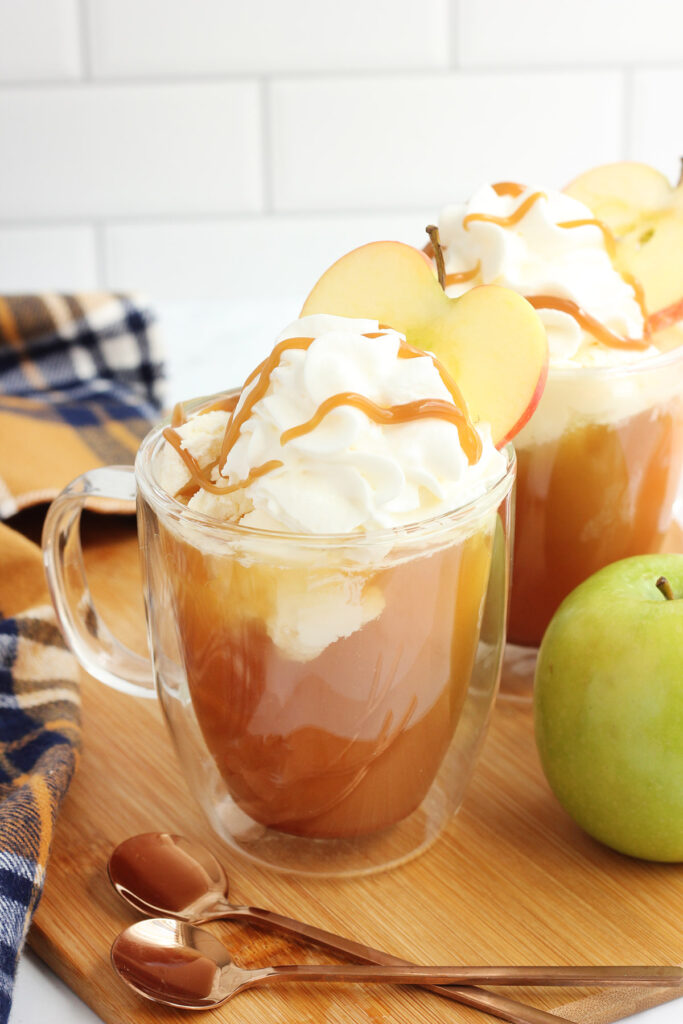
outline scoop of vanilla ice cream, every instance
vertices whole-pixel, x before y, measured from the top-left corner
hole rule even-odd
[[[454,423],[439,418],[424,418],[403,423],[377,424],[359,409],[344,405],[329,412],[313,429],[282,444],[282,433],[311,419],[323,401],[344,391],[359,394],[385,408],[422,399],[438,399],[455,404],[431,357],[398,358],[401,335],[392,329],[373,339],[363,335],[378,332],[378,322],[316,314],[292,323],[278,340],[300,337],[315,339],[307,349],[286,349],[271,375],[267,392],[255,403],[221,469],[221,477],[230,485],[246,480],[255,469],[274,459],[282,464],[225,498],[200,491],[188,505],[219,519],[234,520],[237,509],[242,525],[304,533],[350,533],[407,524],[459,507],[482,494],[505,473],[506,458],[493,447],[487,426],[478,427],[483,449],[477,463],[470,466]],[[200,450],[207,463],[220,447],[220,439],[209,444],[203,429],[196,435],[187,424],[180,432],[188,451]],[[256,383],[258,377],[241,394],[236,416]],[[213,417],[212,427],[222,436],[225,421]]]
[[[594,218],[592,212],[581,202],[561,192],[545,188],[528,187],[518,196],[498,195],[490,185],[479,188],[467,203],[447,206],[441,213],[439,227],[447,274],[469,271],[479,263],[480,271],[474,279],[446,287],[448,294],[457,296],[478,284],[495,284],[511,288],[526,296],[547,295],[572,300],[620,337],[643,339],[644,319],[633,288],[616,270],[609,255],[602,230],[596,225],[560,227],[560,223]],[[538,313],[547,330],[551,365],[619,365],[657,354],[658,350],[652,346],[641,350],[619,349],[602,344],[582,329],[573,317],[562,311],[539,309]],[[518,221],[508,227],[478,219],[464,224],[467,215],[480,214],[508,217],[535,192],[544,193]]]

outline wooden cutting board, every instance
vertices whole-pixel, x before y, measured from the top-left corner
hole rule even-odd
[[[114,844],[135,833],[156,830],[176,832],[201,839],[228,867],[234,901],[271,908],[421,963],[597,964],[674,963],[683,959],[683,867],[630,861],[592,841],[571,822],[553,798],[542,775],[534,746],[530,704],[500,700],[465,804],[444,835],[427,853],[401,868],[369,878],[338,880],[290,878],[257,868],[226,849],[214,835],[187,793],[157,704],[121,695],[83,676],[84,750],[82,763],[61,811],[44,894],[28,939],[34,950],[109,1024],[230,1019],[235,1024],[408,1024],[489,1021],[493,1019],[424,991],[373,987],[290,986],[241,994],[222,1011],[198,1014],[168,1010],[135,997],[113,974],[108,959],[112,939],[136,917],[116,896],[107,881],[106,862]],[[134,528],[129,519],[93,516],[88,527],[87,561],[94,593],[111,627],[140,650],[145,643]],[[587,1024],[612,1021],[676,995],[672,990],[619,990],[517,989],[506,994]],[[211,925],[245,966],[334,959],[270,933],[225,923]]]

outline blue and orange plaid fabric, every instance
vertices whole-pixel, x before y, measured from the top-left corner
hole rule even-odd
[[[132,462],[140,440],[161,408],[162,368],[150,310],[127,296],[99,294],[0,297],[0,519],[11,521],[0,525],[0,1024],[8,1021],[17,959],[42,889],[56,816],[76,765],[81,732],[78,669],[59,632],[48,597],[40,549],[19,531],[11,517],[29,506],[50,500],[75,476],[98,465]]]
[[[161,406],[163,379],[162,365],[150,309],[128,297],[106,293],[0,297],[0,518],[6,519],[27,506],[52,499],[72,478],[99,465],[129,463]]]

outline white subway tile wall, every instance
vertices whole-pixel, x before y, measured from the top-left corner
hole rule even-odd
[[[0,138],[11,140],[0,173],[0,219],[19,221],[26,219],[55,220],[66,218],[178,214],[202,214],[253,211],[263,208],[260,106],[258,86],[249,80],[224,83],[150,85],[143,88],[129,85],[112,86],[88,83],[78,87],[7,89],[0,102]]]
[[[556,0],[463,0],[461,5],[462,16],[455,42],[458,63],[464,67],[502,67],[611,64],[621,66],[653,62],[680,62],[683,55],[683,6],[673,0],[573,0],[569,3]]]
[[[75,226],[39,227],[17,227],[3,226],[0,230],[0,290],[6,293],[19,293],[32,290],[46,289],[67,290],[77,286],[85,289],[96,288],[98,284],[95,232],[91,226]]]
[[[252,3],[233,0],[87,0],[93,74],[97,77],[211,76],[231,74],[426,69],[448,67],[449,43],[447,31],[448,0],[334,0],[261,0]]]
[[[299,300],[299,308],[308,291],[326,267],[346,251],[375,239],[398,239],[422,246],[427,241],[424,229],[432,214],[426,209],[410,214],[335,216],[268,216],[256,218],[212,219],[203,223],[187,222],[144,224],[129,222],[110,225],[105,230],[105,257],[109,275],[123,288],[136,288],[144,278],[146,288],[163,299],[206,299],[218,296],[238,300],[255,300],[267,293],[274,298]],[[294,305],[292,315],[299,311]]]
[[[286,211],[431,207],[434,215],[441,205],[465,196],[482,182],[506,177],[560,184],[586,166],[619,158],[624,87],[617,72],[523,74],[464,74],[328,78],[311,87],[309,78],[277,82],[272,85],[271,116],[273,195],[275,209]],[[567,147],[567,127],[580,119],[580,127]]]
[[[326,264],[356,244],[382,236],[420,242],[424,223],[446,202],[463,197],[485,179],[514,178],[560,186],[583,168],[628,157],[651,162],[675,178],[682,145],[679,110],[683,104],[683,5],[661,0],[575,0],[571,3],[528,0],[257,0],[0,0],[0,289],[131,287],[168,298],[247,298],[256,301],[264,289],[297,303]]]
[[[67,80],[80,78],[82,68],[78,0],[0,0],[0,81],[28,81]]]
[[[652,163],[663,171],[673,180],[677,180],[680,173],[683,156],[683,65],[675,69],[643,70],[635,73],[633,82],[632,125],[628,156],[633,159]],[[683,40],[683,26],[678,37]]]

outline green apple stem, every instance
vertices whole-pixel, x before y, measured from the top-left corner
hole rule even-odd
[[[445,282],[446,278],[445,265],[442,247],[440,242],[439,233],[439,228],[435,225],[428,225],[425,229],[430,239],[434,252],[434,256],[436,264],[438,279],[440,286],[445,290]]]
[[[660,576],[656,582],[656,586],[666,599],[670,601],[675,599],[674,593],[670,583],[666,577]]]

